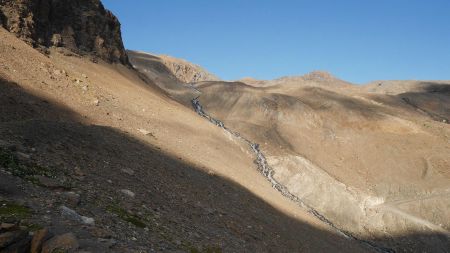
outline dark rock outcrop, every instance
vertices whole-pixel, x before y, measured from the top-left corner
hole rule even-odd
[[[76,53],[83,54],[89,54],[109,62],[119,62],[124,64],[128,64],[128,59],[122,42],[120,24],[117,18],[109,11],[105,9],[100,0],[0,0],[0,23],[9,31],[16,34],[19,38],[36,47],[40,46],[47,47],[55,46],[58,47],[64,47]]]

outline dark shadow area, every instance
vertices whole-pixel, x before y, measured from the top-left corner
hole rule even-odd
[[[96,219],[96,227],[110,231],[111,236],[119,242],[108,252],[129,252],[133,249],[144,249],[153,248],[158,252],[174,252],[178,251],[195,252],[354,252],[369,250],[355,242],[316,228],[284,214],[239,185],[222,177],[208,173],[162,151],[158,148],[135,138],[124,132],[108,127],[82,124],[77,115],[69,109],[32,95],[13,83],[0,79],[0,147],[13,147],[12,151],[31,155],[27,159],[34,163],[59,170],[58,177],[64,177],[72,184],[72,191],[80,192],[81,204],[74,209]],[[59,221],[57,209],[59,198],[51,200],[51,191],[38,186],[24,187],[19,201],[32,204],[36,211],[33,219],[44,220],[44,216],[52,216],[54,229],[73,231],[80,237],[85,236],[87,228],[78,224],[69,224]],[[447,252],[450,247],[448,238],[430,234],[418,234],[389,238],[375,238],[378,244],[396,248],[397,252]],[[5,189],[0,192],[0,197],[12,199],[16,196]],[[123,188],[133,192],[134,198],[122,193]],[[3,183],[0,188],[13,187]]]
[[[0,11],[0,26],[5,27],[7,23],[7,19],[5,15],[4,15],[2,11]]]
[[[441,93],[445,94],[450,95],[450,84],[441,83],[427,82],[423,82],[419,85],[423,86],[424,91],[428,93]]]
[[[199,95],[187,84],[180,81],[161,61],[162,61],[159,57],[144,53],[128,50],[127,52],[129,60],[139,77],[145,82],[152,85],[159,92],[168,98],[190,108],[192,99]]]
[[[332,91],[317,87],[307,87],[302,89],[302,102],[308,105],[315,110],[333,110],[333,105],[330,105],[329,102],[333,102],[342,107],[346,111],[350,111],[356,114],[369,119],[382,119],[383,117],[379,112],[380,108],[377,106],[365,101],[340,94]],[[318,101],[326,101],[324,102],[318,103]]]
[[[155,70],[160,73],[165,75],[170,76],[176,81],[176,77],[172,75],[171,71],[162,63],[160,58],[152,55],[138,52],[134,51],[127,50],[127,53],[129,57],[130,61],[133,65],[143,66],[149,69]]]
[[[450,124],[450,84],[427,82],[421,82],[416,91],[407,92],[396,95],[375,96],[375,100],[382,103],[408,111],[415,112],[439,122],[442,123]]]

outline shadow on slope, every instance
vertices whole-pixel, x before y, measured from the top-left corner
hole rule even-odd
[[[192,166],[173,156],[118,130],[107,127],[82,124],[76,114],[65,108],[29,94],[15,84],[0,80],[0,138],[2,142],[15,147],[17,152],[32,154],[30,159],[34,162],[49,167],[57,168],[75,184],[75,189],[82,192],[83,200],[79,209],[86,210],[96,221],[97,225],[104,228],[109,227],[123,243],[133,245],[165,245],[164,249],[194,249],[222,248],[226,251],[243,252],[329,251],[334,250],[346,251],[347,245],[356,251],[359,247],[340,237],[317,229],[285,215],[258,198],[242,187],[228,180]],[[115,210],[127,210],[133,218],[137,227],[133,228],[120,222],[120,216],[116,217],[110,213],[111,208]],[[121,194],[119,189],[129,189],[137,195],[133,198]],[[79,172],[74,168],[81,168],[85,176],[82,181],[77,179]],[[130,240],[135,230],[140,235],[137,242]],[[138,226],[143,224],[149,228],[148,232]],[[26,193],[25,201],[31,197]],[[51,199],[42,199],[46,203]]]
[[[441,123],[450,123],[450,84],[429,82],[422,82],[417,86],[416,90],[393,95],[375,96],[376,100],[385,104],[405,110],[419,113]]]
[[[154,70],[161,74],[165,75],[173,79],[174,80],[176,80],[176,78],[168,68],[162,63],[161,64],[161,59],[155,56],[145,53],[143,53],[135,51],[127,50],[127,54],[128,54],[133,65],[144,66],[148,68],[149,69]]]
[[[66,108],[59,106],[28,93],[15,84],[0,79],[0,145],[6,143],[22,153],[33,152],[30,158],[33,162],[61,170],[72,182],[76,191],[81,192],[82,201],[76,210],[83,210],[96,220],[96,226],[110,231],[119,242],[112,250],[130,249],[140,246],[167,252],[178,250],[196,252],[197,248],[209,253],[221,248],[224,252],[358,252],[362,249],[354,242],[304,223],[275,209],[241,186],[222,177],[207,172],[202,168],[197,168],[159,149],[124,132],[108,127],[83,124],[77,114]],[[401,236],[396,238],[375,238],[379,243],[394,246],[405,251],[444,252],[449,241],[435,235],[418,234]],[[82,236],[84,227],[65,224],[67,230],[76,231]],[[51,201],[43,190],[42,209],[47,210]],[[135,193],[136,197],[129,197],[121,193],[119,189],[128,189]],[[31,201],[30,193],[26,191],[20,201]],[[56,210],[46,215],[59,216]],[[1,195],[8,195],[7,191],[0,191]],[[80,177],[80,168],[85,175]],[[0,196],[10,198],[15,196]]]
[[[423,91],[419,92],[409,92],[398,95],[404,102],[415,109],[423,114],[425,114],[434,120],[444,123],[450,124],[450,84],[444,84],[428,82],[424,82],[419,86],[423,87]]]

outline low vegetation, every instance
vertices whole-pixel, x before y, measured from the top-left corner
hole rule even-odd
[[[0,147],[0,167],[4,168],[12,174],[12,175],[20,177],[29,181],[36,181],[35,176],[44,176],[50,178],[55,178],[56,174],[55,170],[48,168],[32,163],[25,164],[25,163],[20,161],[15,155],[15,154],[8,150]]]

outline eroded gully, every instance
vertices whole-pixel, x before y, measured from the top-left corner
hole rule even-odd
[[[223,122],[208,115],[203,109],[202,105],[200,104],[199,97],[192,99],[192,105],[197,114],[208,120],[225,131],[229,133],[237,139],[247,144],[256,157],[255,162],[257,169],[272,185],[272,187],[279,191],[284,196],[288,198],[326,224],[338,233],[350,240],[354,240],[366,246],[379,252],[388,253],[396,252],[392,249],[380,246],[370,241],[364,240],[356,237],[349,232],[339,228],[323,215],[299,198],[288,191],[287,187],[286,187],[275,180],[273,176],[274,175],[274,171],[269,165],[264,154],[260,149],[259,144],[253,142],[244,137],[239,133],[227,128]]]

